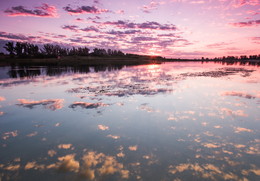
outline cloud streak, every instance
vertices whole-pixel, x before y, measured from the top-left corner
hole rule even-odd
[[[173,31],[177,30],[177,27],[175,25],[171,24],[161,24],[157,22],[153,21],[149,21],[142,23],[136,23],[128,21],[120,20],[116,21],[107,21],[103,23],[93,21],[95,22],[95,23],[107,25],[112,25],[118,28],[127,29],[136,29],[153,30],[164,30]]]
[[[4,11],[4,13],[8,14],[10,16],[28,16],[39,17],[43,17],[52,18],[57,17],[57,10],[55,6],[53,6],[49,5],[45,3],[40,6],[33,9],[29,9],[25,7],[20,5],[21,6],[17,6],[11,7],[11,8]]]
[[[71,8],[69,4],[67,7],[66,5],[63,9],[68,12],[68,13],[72,15],[87,14],[97,14],[106,13],[110,11],[106,9],[98,9],[97,7],[93,6],[81,6],[73,9],[72,6]]]
[[[245,92],[235,91],[226,91],[228,92],[224,92],[220,95],[225,96],[233,96],[240,97],[248,99],[254,99],[259,97],[252,95]]]
[[[259,0],[239,0],[235,1],[235,3],[234,7],[238,8],[246,5],[254,6],[258,6],[259,4]]]
[[[140,9],[145,13],[151,13],[152,10],[156,10],[160,4],[164,4],[163,3],[157,2],[152,1],[152,3],[151,1],[149,5],[142,5],[144,6]]]
[[[67,30],[74,32],[81,32],[79,31],[84,32],[99,32],[99,29],[93,26],[91,26],[84,28],[80,28],[79,26],[75,25],[66,25],[62,26],[62,29]]]
[[[37,37],[33,36],[27,36],[20,34],[14,34],[6,32],[0,32],[0,39],[10,39],[15,41],[19,40],[17,41],[31,41]]]
[[[253,21],[241,22],[235,23],[231,23],[232,26],[237,27],[251,27],[258,26],[260,24],[260,20],[251,20]]]

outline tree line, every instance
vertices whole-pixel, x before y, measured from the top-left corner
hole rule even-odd
[[[66,56],[123,56],[125,55],[122,51],[118,50],[114,50],[110,49],[106,50],[107,49],[94,48],[92,52],[90,52],[90,49],[86,47],[76,47],[68,48],[62,47],[59,45],[48,44],[44,44],[41,49],[38,45],[26,42],[15,42],[17,43],[11,42],[7,42],[4,47],[4,49],[8,52],[11,57],[26,58],[30,58],[28,57],[35,58],[56,58]]]
[[[234,56],[230,56],[216,57],[212,59],[202,57],[201,60],[205,60],[208,61],[206,60],[221,61],[231,61],[246,60],[260,60],[260,54],[258,55],[252,55],[246,56],[248,55]]]

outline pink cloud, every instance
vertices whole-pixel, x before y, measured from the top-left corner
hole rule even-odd
[[[149,5],[142,5],[144,6],[140,9],[145,13],[151,13],[151,11],[157,9],[160,4],[163,4],[163,2],[156,2],[152,1],[152,3],[151,1]]]
[[[98,129],[103,131],[108,130],[109,130],[109,127],[104,125],[98,125]]]
[[[251,27],[258,26],[260,24],[260,20],[254,20],[250,21],[244,22],[233,23],[229,24],[235,27]]]
[[[245,128],[239,127],[235,127],[234,130],[235,128],[235,133],[248,132],[253,132],[253,130]]]
[[[257,15],[260,14],[259,12],[251,10],[249,10],[245,13],[253,15]]]
[[[260,44],[260,37],[251,37],[251,40],[254,42],[252,43]]]
[[[125,11],[123,10],[119,10],[114,13],[118,14],[125,14]]]
[[[0,95],[0,102],[3,101],[7,100],[4,98],[6,97],[1,97]]]
[[[31,10],[32,9],[27,9],[26,7],[22,6],[16,6],[11,8],[4,11],[6,13],[10,16],[25,16],[42,17],[46,17],[50,18],[57,17],[57,10],[55,6],[53,6],[49,5],[45,3],[41,5],[43,6],[35,7],[35,8]]]
[[[240,7],[245,5],[249,5],[254,6],[260,5],[259,0],[236,0],[234,7]]]
[[[198,0],[196,1],[192,1],[189,3],[194,4],[204,4],[206,2],[203,0]]]
[[[229,43],[221,42],[220,43],[216,43],[207,45],[208,48],[222,48],[228,46],[226,45],[231,45]]]
[[[226,108],[222,108],[221,111],[223,113],[229,116],[235,116],[244,117],[248,117],[248,115],[242,110],[238,110],[234,111],[230,109]]]

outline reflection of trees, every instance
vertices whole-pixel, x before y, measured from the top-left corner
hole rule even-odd
[[[108,66],[98,65],[100,66],[95,66],[93,67],[95,72],[110,71],[120,70],[125,66],[121,65],[112,65]]]
[[[241,66],[249,65],[256,66],[260,66],[260,61],[258,60],[254,60],[256,61],[252,60],[248,59],[249,60],[214,60],[215,63],[221,63],[223,65],[243,65]],[[202,61],[203,63],[206,62],[211,62],[209,61]]]
[[[16,78],[21,77],[19,78],[28,77],[28,78],[35,77],[41,75],[41,70],[39,69],[31,68],[25,67],[27,66],[23,66],[15,67],[17,66],[12,66],[10,72],[9,70],[8,75],[12,78]]]
[[[9,72],[8,70],[8,75],[12,78],[30,78],[42,75],[53,76],[59,76],[64,74],[73,73],[78,73],[85,74],[90,72],[92,68],[93,68],[95,72],[108,71],[113,71],[122,69],[125,66],[120,65],[100,66],[54,66],[52,65],[35,67],[31,66],[23,65],[19,65],[17,66],[11,66]]]

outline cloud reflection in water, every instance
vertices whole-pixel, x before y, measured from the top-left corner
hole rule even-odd
[[[23,99],[19,99],[17,100],[21,103],[17,104],[19,106],[26,107],[31,109],[35,108],[35,107],[40,105],[44,106],[44,108],[54,111],[60,109],[64,108],[63,107],[63,105],[64,99],[46,99],[38,101],[29,100]]]
[[[96,109],[96,108],[108,106],[108,104],[100,103],[94,103],[80,102],[75,102],[68,107],[73,108],[80,107],[86,109]]]
[[[134,180],[147,180],[149,176],[157,180],[167,180],[189,178],[209,180],[254,180],[259,174],[259,166],[255,160],[259,153],[259,145],[257,121],[256,103],[259,97],[259,92],[256,88],[257,82],[246,87],[241,86],[248,80],[257,77],[257,68],[237,67],[221,68],[217,67],[189,67],[190,63],[186,63],[181,66],[177,64],[168,65],[128,67],[118,71],[95,72],[90,69],[87,74],[77,73],[62,73],[57,77],[41,79],[37,76],[27,80],[2,80],[1,88],[5,91],[27,86],[30,81],[36,88],[31,88],[36,98],[38,93],[36,89],[49,87],[59,97],[64,95],[64,99],[43,99],[31,100],[14,98],[19,101],[19,106],[30,108],[42,107],[54,111],[62,108],[64,111],[51,112],[51,116],[46,115],[46,121],[53,120],[50,124],[44,123],[44,127],[37,126],[38,132],[22,130],[28,127],[42,124],[41,118],[33,117],[35,121],[32,126],[27,123],[19,128],[19,137],[15,138],[18,134],[17,128],[6,128],[2,133],[2,149],[11,149],[13,144],[22,139],[27,144],[36,145],[30,149],[35,150],[41,145],[48,147],[44,150],[45,156],[39,153],[39,157],[31,157],[26,161],[22,156],[20,161],[14,162],[14,158],[18,157],[17,153],[12,153],[13,158],[4,160],[0,165],[0,170],[4,175],[0,174],[0,178],[4,180],[15,173],[20,176],[34,173],[48,175],[57,175],[65,178],[69,175],[72,180],[121,180],[125,179]],[[95,112],[104,109],[104,115],[99,115]],[[7,96],[2,94],[7,101],[0,104],[4,104],[11,99]],[[82,153],[77,149],[83,147],[87,149]],[[68,101],[68,106],[64,106],[64,100]],[[92,114],[81,114],[82,110]],[[68,119],[71,114],[75,119]],[[22,97],[30,97],[30,94]],[[8,114],[0,118],[6,118]],[[11,119],[10,123],[16,121]],[[61,117],[61,113],[66,116]],[[35,136],[33,140],[30,136]]]

